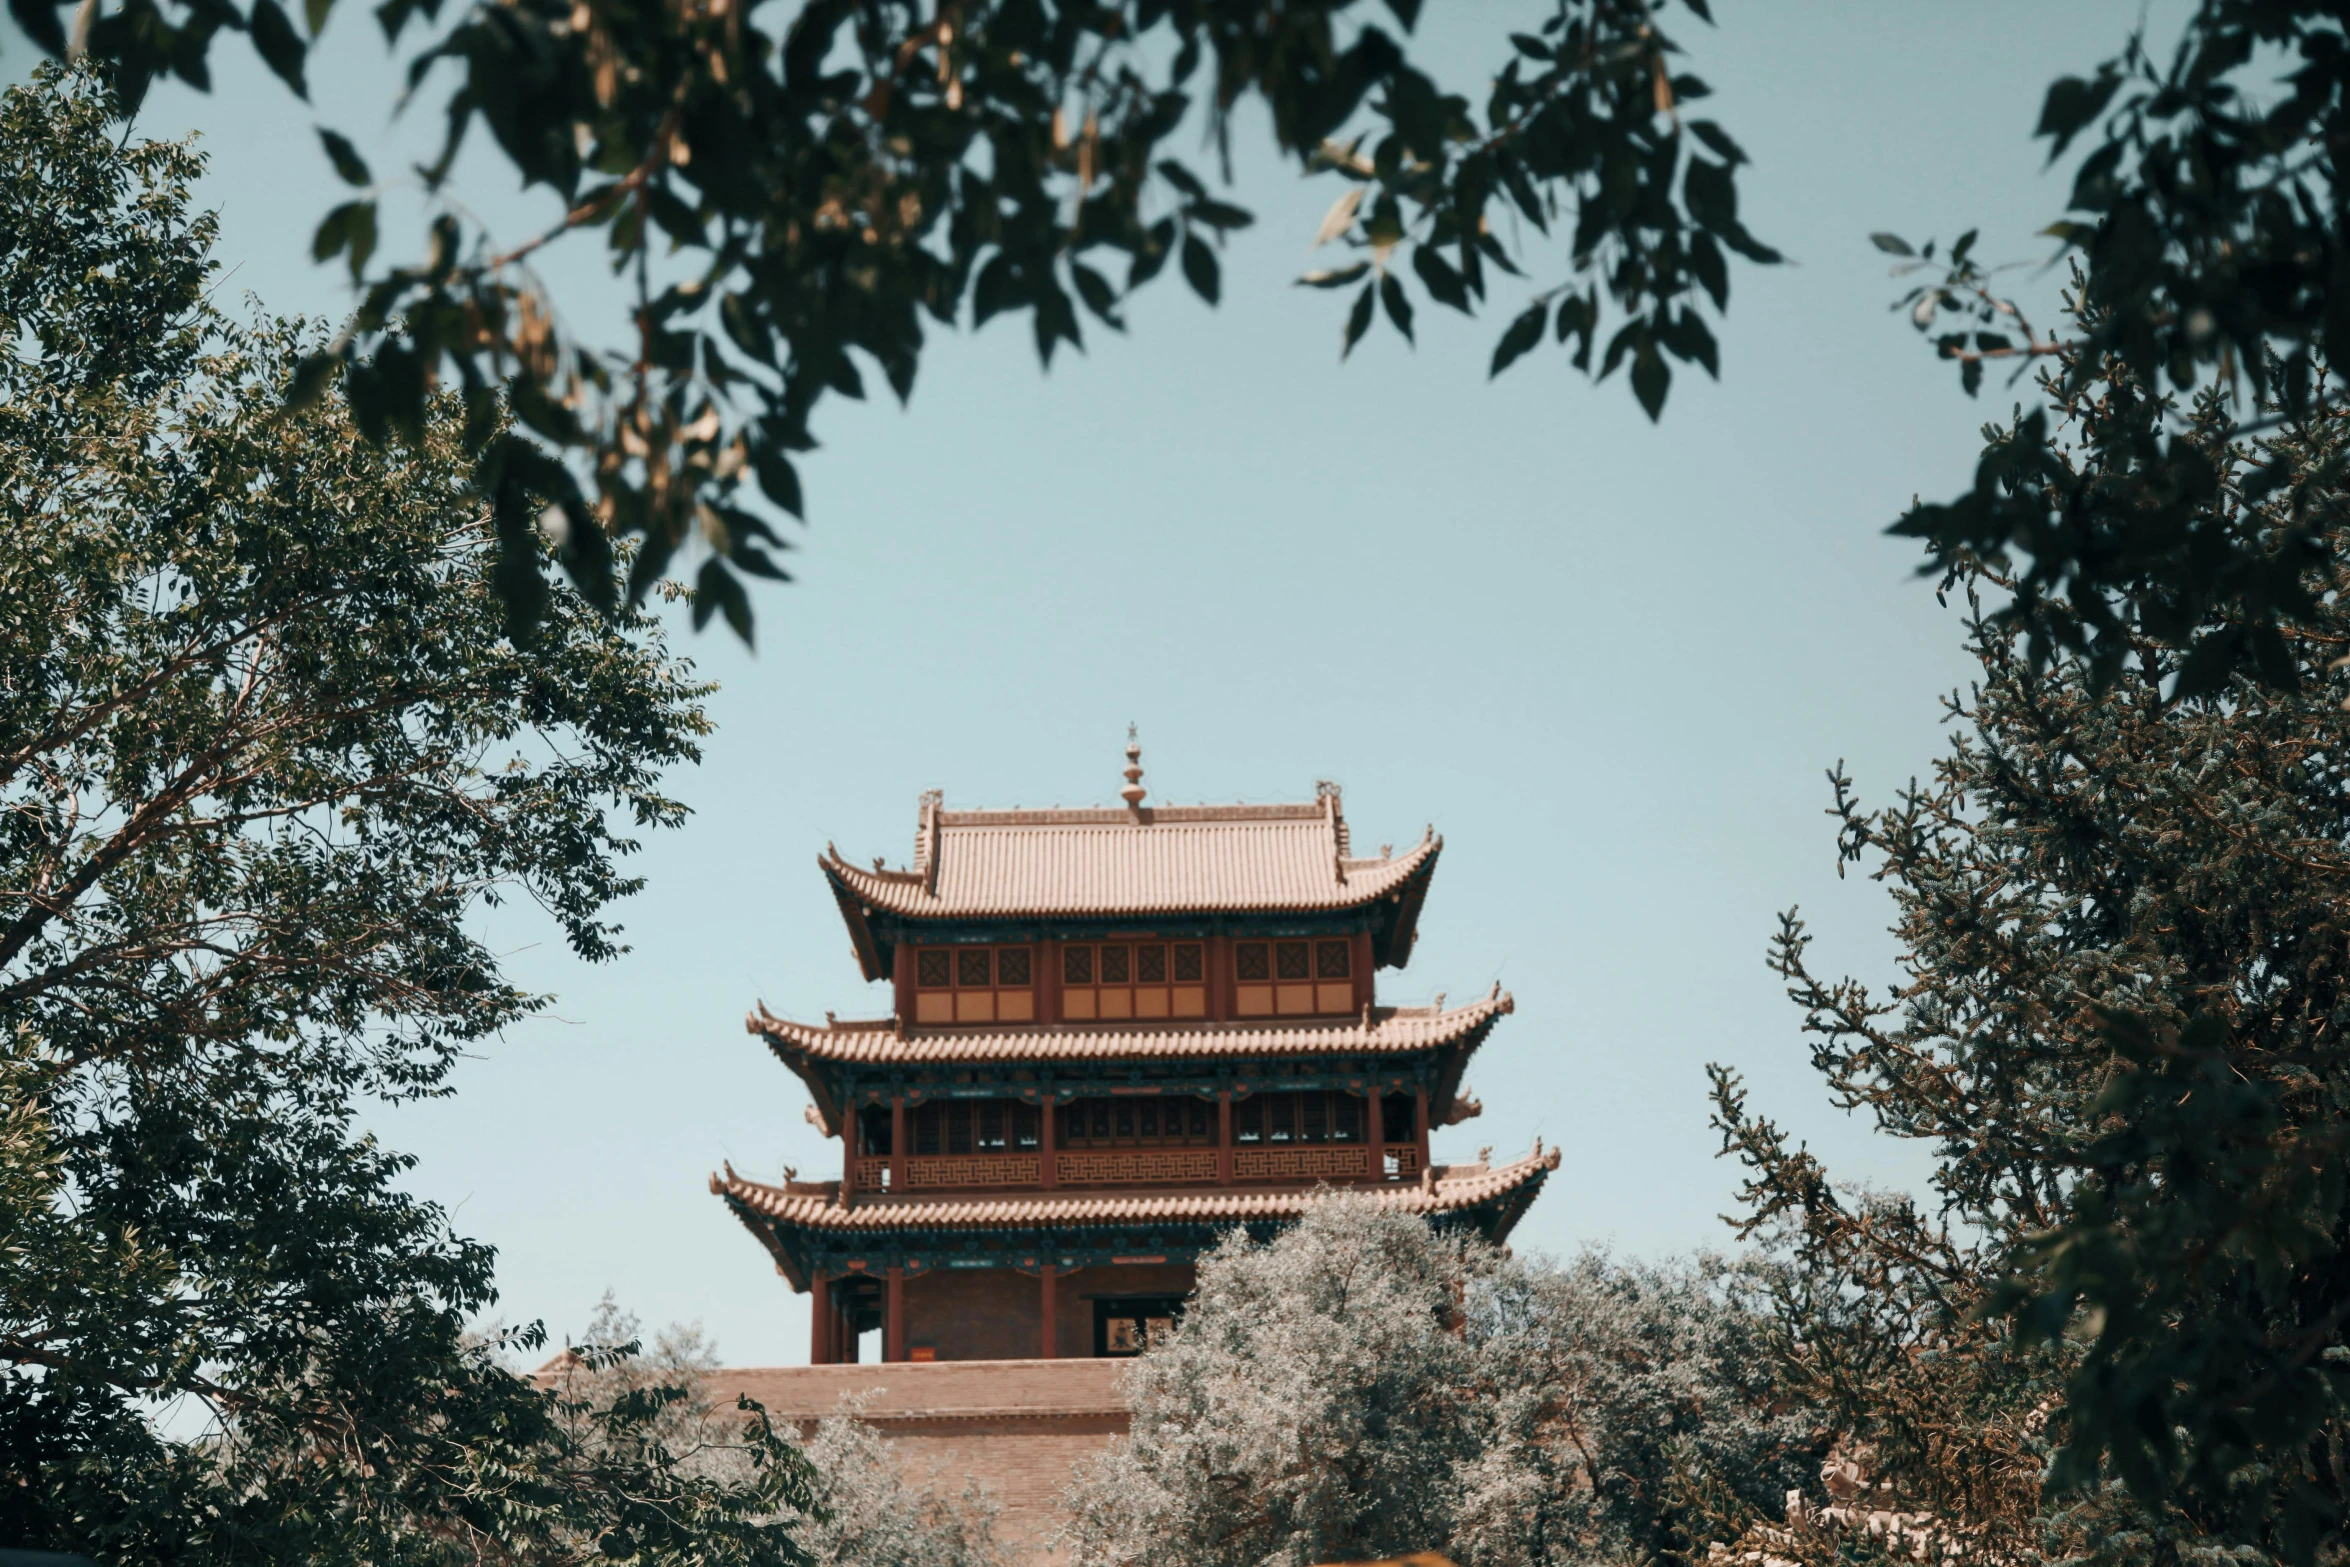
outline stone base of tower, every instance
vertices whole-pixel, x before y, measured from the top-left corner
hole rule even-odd
[[[913,1481],[934,1480],[942,1492],[958,1492],[967,1479],[977,1479],[1001,1506],[997,1529],[1012,1567],[1051,1567],[1059,1558],[1046,1544],[1063,1521],[1061,1502],[1076,1464],[1128,1430],[1128,1413],[1116,1386],[1126,1362],[1114,1358],[832,1365],[729,1370],[719,1374],[725,1391],[745,1393],[762,1403],[776,1420],[805,1424],[837,1410],[843,1395],[871,1394],[861,1416],[890,1442]]]

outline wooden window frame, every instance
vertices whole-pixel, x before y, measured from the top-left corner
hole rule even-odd
[[[1055,1148],[1075,1151],[1164,1148],[1213,1149],[1219,1145],[1219,1125],[1216,1105],[1195,1095],[1158,1095],[1098,1096],[1074,1100],[1059,1108],[1062,1118],[1055,1128]],[[1181,1115],[1184,1129],[1171,1135],[1165,1131],[1165,1120],[1170,1111]],[[1147,1118],[1158,1129],[1145,1135],[1139,1128]],[[1106,1130],[1097,1136],[1093,1129],[1097,1112]],[[1130,1130],[1120,1131],[1121,1120]]]
[[[1237,1100],[1233,1103],[1234,1147],[1254,1148],[1313,1147],[1365,1147],[1367,1118],[1364,1097],[1341,1090],[1270,1090]]]
[[[1277,937],[1242,939],[1231,942],[1234,1016],[1246,1018],[1341,1016],[1356,1011],[1354,941],[1341,937]]]
[[[1038,1107],[1007,1095],[981,1099],[934,1099],[908,1109],[908,1153],[916,1157],[978,1157],[1041,1152],[1041,1117]],[[991,1116],[1003,1141],[992,1146],[986,1142]]]
[[[1125,937],[1060,943],[1059,1015],[1066,1022],[1149,1022],[1205,1020],[1210,1014],[1206,943],[1200,939]],[[1175,975],[1187,972],[1197,977],[1178,980]]]
[[[914,1023],[923,1027],[1017,1024],[1028,1024],[1037,1021],[1036,986],[1040,953],[1036,942],[976,944],[940,944],[913,947]],[[1026,979],[1006,983],[1003,973],[1007,957],[1025,964]],[[969,982],[972,960],[982,959],[986,966],[986,983]],[[944,961],[944,981],[934,978],[933,957]]]

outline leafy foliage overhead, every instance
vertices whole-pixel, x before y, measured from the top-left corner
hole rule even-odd
[[[681,820],[660,773],[698,755],[702,691],[647,622],[555,597],[529,650],[503,636],[488,523],[468,484],[455,408],[436,404],[409,438],[370,445],[335,405],[288,416],[278,393],[311,334],[290,322],[233,330],[209,308],[211,222],[185,210],[198,162],[184,146],[118,142],[115,107],[88,75],[48,68],[0,101],[0,748],[0,1415],[0,1538],[128,1563],[585,1560],[800,1565],[776,1510],[806,1493],[804,1466],[752,1407],[730,1422],[745,1472],[729,1479],[694,1473],[660,1436],[661,1387],[594,1404],[538,1390],[501,1364],[536,1332],[476,1342],[465,1325],[493,1303],[492,1255],[403,1188],[410,1162],[358,1130],[371,1104],[440,1092],[456,1052],[545,1004],[508,981],[478,928],[485,904],[516,895],[535,901],[589,960],[620,951],[607,906],[637,885],[619,866],[638,832]],[[168,1437],[152,1417],[175,1406],[198,1415],[195,1440]]]
[[[1380,315],[1409,337],[1416,295],[1473,314],[1500,273],[1530,294],[1495,347],[1496,373],[1548,337],[1603,377],[1622,366],[1651,416],[1662,410],[1674,360],[1719,368],[1706,313],[1727,304],[1730,255],[1776,260],[1737,217],[1738,145],[1690,107],[1707,94],[1664,28],[1667,0],[1559,0],[1536,30],[1507,39],[1483,104],[1442,89],[1410,56],[1419,0],[814,0],[787,6],[716,0],[525,0],[469,6],[441,25],[442,0],[389,0],[375,12],[390,45],[429,32],[409,71],[417,88],[445,81],[446,142],[424,179],[436,191],[477,125],[527,182],[558,193],[568,212],[551,231],[502,250],[453,207],[434,219],[421,260],[382,265],[376,178],[359,147],[330,125],[319,134],[352,195],[319,225],[314,254],[345,259],[364,296],[349,335],[299,366],[291,391],[306,403],[340,373],[361,430],[418,428],[437,377],[459,386],[478,485],[492,502],[518,624],[545,612],[532,530],[547,506],[560,509],[563,565],[593,602],[614,601],[613,539],[639,537],[626,593],[639,601],[690,539],[708,544],[695,607],[748,635],[752,615],[739,573],[781,578],[784,543],[745,488],[798,516],[815,409],[828,393],[861,398],[874,373],[901,399],[911,394],[928,327],[1025,314],[1044,361],[1094,323],[1121,330],[1126,299],[1174,263],[1194,292],[1218,299],[1222,237],[1251,220],[1168,145],[1203,119],[1220,150],[1243,103],[1261,102],[1281,152],[1343,183],[1323,234],[1360,255],[1305,281],[1352,292],[1342,342],[1350,350]],[[239,30],[295,93],[333,0],[308,0],[299,24],[272,0],[121,0],[85,11],[87,40],[131,106],[165,73],[205,87],[213,43]],[[528,264],[544,244],[593,231],[634,288],[626,352],[599,356],[557,334],[557,311]],[[52,50],[66,48],[65,10],[50,0],[10,0],[21,22]]]
[[[2063,450],[2056,415],[2122,365],[2139,394],[2223,387],[2231,433],[2246,438],[2319,413],[2341,390],[2324,372],[2350,349],[2350,242],[2339,160],[2350,139],[2350,39],[2339,7],[2302,0],[2201,0],[2166,65],[2137,38],[2087,76],[2063,76],[2049,87],[2036,133],[2054,159],[2079,154],[2064,214],[2049,230],[2077,262],[2076,304],[2061,335],[2037,332],[1963,237],[1904,303],[1973,393],[1989,364],[2060,364],[2048,406],[1991,436],[1966,494],[1914,509],[1894,530],[1926,541],[1941,572],[1983,557],[2011,562],[2002,617],[2029,630],[2039,651],[2087,653],[2094,678],[2111,682],[2140,639],[2193,650],[2174,675],[2179,694],[2216,692],[2240,669],[2290,688],[2304,671],[2288,643],[2294,629],[2325,618],[2312,594],[2342,540],[2340,467],[2255,461],[2224,469],[2211,440],[2181,420],[2121,420],[2099,430],[2095,461],[2073,462]],[[1896,235],[1877,235],[1879,247],[1906,257],[1916,252]]]

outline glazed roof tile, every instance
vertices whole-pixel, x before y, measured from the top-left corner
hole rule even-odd
[[[1363,860],[1349,855],[1346,829],[1333,793],[1316,805],[1145,808],[1140,810],[946,811],[925,800],[912,868],[888,869],[851,865],[829,846],[818,863],[839,888],[869,908],[915,919],[989,918],[1045,915],[1106,917],[1235,912],[1315,912],[1359,907],[1399,890],[1438,855],[1442,840],[1431,832],[1403,855]]]
[[[895,1019],[806,1024],[774,1016],[762,1006],[745,1019],[748,1032],[764,1036],[789,1065],[793,1055],[820,1061],[887,1064],[961,1064],[1157,1058],[1278,1058],[1355,1053],[1399,1053],[1449,1046],[1478,1034],[1514,1010],[1514,999],[1497,985],[1486,997],[1457,1008],[1376,1008],[1347,1022],[1208,1024],[1182,1026],[1072,1027],[1067,1025],[1001,1030],[942,1030],[901,1034]]]
[[[1320,1186],[1268,1191],[1131,1192],[969,1197],[860,1198],[854,1207],[841,1206],[837,1182],[788,1182],[780,1186],[742,1179],[730,1167],[710,1179],[710,1191],[726,1200],[748,1224],[762,1219],[782,1227],[840,1233],[883,1233],[916,1230],[1090,1227],[1179,1222],[1235,1223],[1300,1217],[1327,1189]],[[1429,1185],[1380,1190],[1374,1194],[1381,1205],[1426,1217],[1478,1208],[1537,1184],[1559,1165],[1559,1151],[1537,1145],[1532,1153],[1509,1164],[1438,1167]]]

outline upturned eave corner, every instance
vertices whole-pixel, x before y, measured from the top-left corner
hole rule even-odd
[[[820,1132],[827,1137],[842,1135],[845,1113],[833,1095],[832,1086],[813,1061],[796,1025],[769,1012],[762,1003],[746,1017],[746,1030],[764,1040],[771,1054],[803,1083],[810,1094]]]
[[[1417,925],[1444,841],[1431,825],[1424,833],[1423,839],[1406,858],[1417,860],[1403,880],[1387,894],[1395,899],[1395,911],[1374,946],[1374,960],[1379,966],[1400,970],[1407,966],[1416,940]]]
[[[848,931],[861,974],[869,983],[888,977],[888,968],[871,925],[871,911],[851,874],[852,870],[840,857],[834,845],[828,843],[824,852],[817,857],[817,863],[834,897]]]

